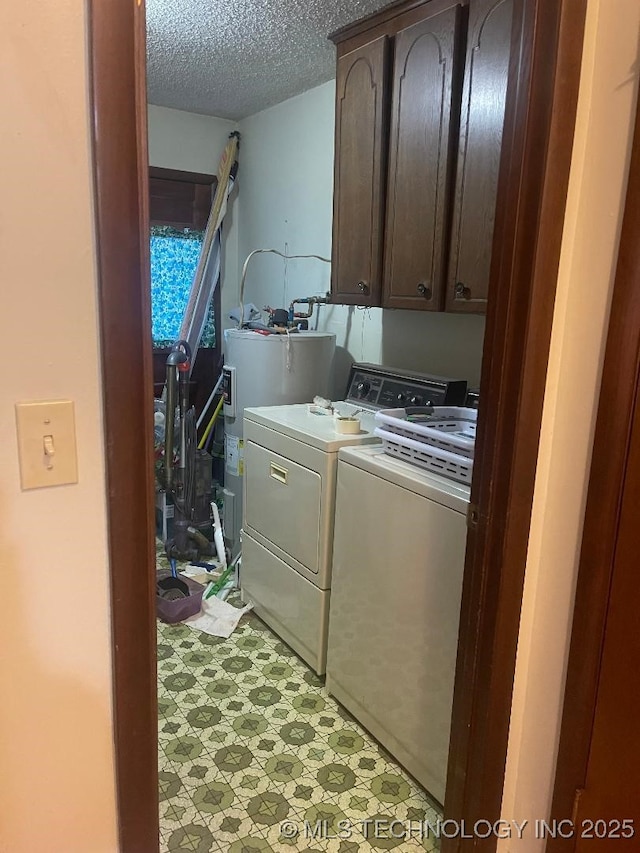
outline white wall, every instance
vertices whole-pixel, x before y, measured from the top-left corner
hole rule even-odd
[[[639,58],[640,6],[636,0],[589,0],[577,123],[553,327],[520,630],[503,803],[503,819],[530,820],[548,818],[553,787],[577,571],[602,364],[628,168],[640,68]],[[500,852],[542,853],[546,842],[535,838],[531,826],[522,841],[500,841]]]
[[[273,247],[296,254],[312,253],[330,257],[332,220],[335,82],[330,82],[241,121],[242,145],[239,205],[239,265],[253,248]],[[484,327],[484,317],[373,309],[365,310],[343,306],[321,306],[318,328],[336,333],[338,346],[343,348],[343,366],[335,392],[345,391],[347,359],[363,360],[467,378],[473,386],[479,383]],[[291,261],[286,264],[276,256],[258,256],[252,260],[247,277],[245,300],[262,306],[287,307],[294,297],[325,293],[330,288],[330,267],[315,261]]]
[[[106,528],[104,452],[96,296],[95,254],[89,152],[89,114],[85,32],[86,8],[85,0],[27,1],[4,5],[0,31],[0,85],[3,123],[0,145],[0,278],[4,361],[0,400],[0,632],[3,640],[0,656],[0,849],[9,853],[114,853],[117,849],[111,690],[112,682],[110,606]],[[16,401],[69,398],[75,401],[79,484],[24,492],[20,489],[14,409]]]
[[[149,159],[150,165],[159,167],[212,174],[217,173],[220,158],[231,132],[237,129],[237,123],[226,119],[196,114],[149,104],[148,109]]]
[[[238,129],[237,123],[226,119],[196,114],[149,104],[148,110],[149,158],[150,165],[164,168],[213,174],[217,173],[220,159],[231,132]],[[238,273],[238,217],[237,213],[239,180],[230,199],[223,227],[222,262],[222,309],[225,316],[234,304],[233,297],[237,289]],[[239,172],[241,176],[243,154],[241,150]]]
[[[311,253],[330,258],[331,244],[334,82],[332,81],[239,122],[243,145],[241,195],[239,199],[239,259],[241,264],[254,248],[273,248],[299,254]],[[263,255],[254,257],[248,269],[244,302],[252,301],[261,308],[266,304],[287,308],[292,298],[326,292],[330,286],[330,266],[315,260],[293,260],[286,262],[275,256]]]

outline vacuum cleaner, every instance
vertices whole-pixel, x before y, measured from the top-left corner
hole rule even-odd
[[[165,540],[165,552],[170,562],[175,561],[197,562],[203,558],[216,556],[211,513],[212,491],[212,458],[210,454],[197,448],[197,435],[195,409],[189,406],[189,381],[191,366],[191,350],[186,340],[178,340],[173,346],[166,362],[166,404],[164,450],[165,490],[174,503],[174,519],[172,535]],[[176,436],[175,423],[176,407],[178,407],[177,454],[174,447]]]

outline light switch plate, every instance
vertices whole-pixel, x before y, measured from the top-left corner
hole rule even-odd
[[[70,400],[17,403],[15,407],[21,480],[22,490],[77,483],[78,481],[74,405]]]

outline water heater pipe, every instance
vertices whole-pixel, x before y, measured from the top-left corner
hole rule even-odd
[[[252,251],[247,257],[244,263],[241,276],[239,294],[239,311],[238,328],[242,328],[244,317],[244,288],[248,265],[252,257],[257,254],[264,253],[268,253],[275,254],[285,259],[316,259],[325,263],[331,263],[330,259],[314,254],[296,254],[290,255],[273,248],[268,249],[257,249]]]

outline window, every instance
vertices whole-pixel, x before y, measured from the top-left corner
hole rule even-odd
[[[159,397],[165,382],[168,348],[176,340],[198,258],[217,180],[214,176],[151,167],[149,174],[151,281],[154,392]],[[216,291],[201,346],[191,374],[190,398],[199,414],[209,396],[219,370],[221,344],[220,336],[216,336],[216,317],[220,317],[220,286]]]
[[[152,331],[154,348],[163,349],[170,346],[177,338],[193,278],[198,262],[216,180],[214,176],[151,167],[149,184],[151,233],[150,238],[151,275]],[[201,343],[201,347],[216,348],[215,318],[219,295],[218,290]]]
[[[203,240],[203,232],[186,229],[181,231],[169,226],[151,226],[150,249],[152,301],[152,334],[155,347],[168,347],[178,338],[181,322],[195,271],[197,267]],[[212,345],[207,341],[202,340],[202,346]]]

